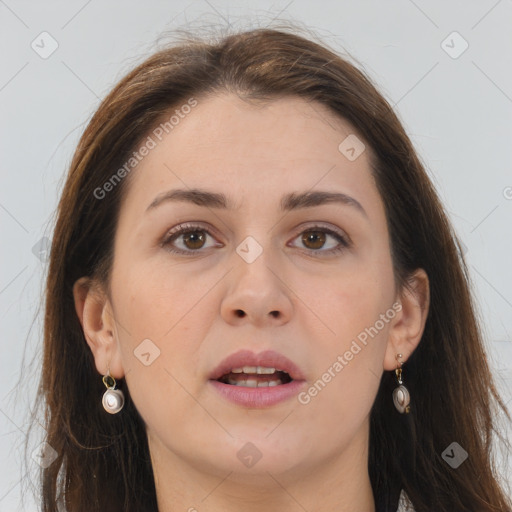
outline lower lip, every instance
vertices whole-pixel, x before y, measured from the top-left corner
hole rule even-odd
[[[213,386],[223,397],[236,404],[247,407],[258,408],[265,408],[287,400],[298,395],[298,394],[303,387],[306,381],[302,380],[294,380],[288,383],[270,387],[255,387],[255,388],[225,384],[216,380],[209,380]]]

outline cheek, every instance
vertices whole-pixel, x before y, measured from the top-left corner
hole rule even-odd
[[[351,340],[366,329],[374,325],[381,315],[391,308],[394,298],[394,289],[392,269],[390,263],[386,266],[369,262],[358,262],[357,264],[344,267],[338,273],[334,272],[330,275],[322,277],[321,281],[314,276],[295,281],[301,286],[294,286],[298,296],[305,298],[304,303],[312,314],[311,318],[316,317],[322,325],[321,331],[317,331],[316,339],[319,332],[323,333],[322,339],[325,340],[325,347],[335,347],[340,350],[349,345]]]
[[[197,352],[199,342],[204,338],[209,327],[210,312],[207,301],[200,301],[206,290],[199,279],[195,283],[187,282],[177,271],[162,273],[154,269],[143,269],[138,274],[132,266],[131,271],[124,273],[125,279],[113,287],[116,306],[122,317],[118,322],[118,336],[122,362],[131,396],[142,417],[150,419],[154,414],[161,414],[161,407],[165,404],[170,407],[169,397],[184,397],[183,389],[180,384],[190,387],[189,382],[195,371],[194,356]],[[172,408],[179,408],[179,404],[173,399]],[[139,279],[137,275],[144,275],[144,279]],[[197,318],[203,319],[198,323]]]
[[[315,361],[315,375],[300,402],[304,407],[304,413],[301,417],[305,425],[309,423],[308,428],[329,439],[333,442],[345,443],[356,433],[370,412],[378,390],[383,370],[383,362],[390,329],[391,316],[394,312],[389,301],[385,301],[377,295],[361,292],[354,295],[346,289],[342,292],[333,292],[325,298],[326,318],[331,320],[330,328],[335,331],[335,335],[331,334],[314,338],[317,349],[312,357]],[[316,418],[323,418],[320,423]]]
[[[199,326],[189,321],[191,316],[200,317],[205,314],[204,309],[208,301],[202,300],[208,290],[212,289],[222,275],[221,268],[218,272],[208,273],[199,270],[193,274],[185,268],[178,265],[171,265],[167,262],[154,262],[142,264],[119,265],[117,275],[123,278],[117,280],[117,286],[115,290],[116,301],[119,305],[118,309],[121,313],[127,331],[131,334],[132,342],[136,344],[146,338],[152,339],[157,345],[161,342],[167,344],[168,337],[175,338],[179,344],[181,337],[174,336],[176,332],[189,330],[190,325]]]
[[[383,367],[383,361],[388,331],[387,326],[378,332],[361,330],[353,326],[346,331],[357,332],[356,337],[348,334],[344,337],[339,337],[324,348],[324,353],[318,357],[316,377],[309,383],[309,387],[299,397],[300,404],[297,413],[298,422],[303,432],[314,432],[315,438],[327,440],[315,447],[313,457],[329,456],[334,445],[343,450],[351,444],[369,415],[378,391]]]
[[[307,289],[317,289],[319,293],[309,294],[307,303],[310,308],[321,321],[322,328],[310,328],[310,339],[314,341],[315,349],[314,355],[316,374],[316,379],[313,388],[304,401],[310,399],[321,415],[329,409],[331,419],[353,418],[356,422],[370,409],[378,389],[383,368],[383,362],[390,329],[390,323],[396,313],[393,308],[394,290],[392,269],[390,263],[386,266],[379,264],[361,264],[324,281],[323,287],[313,287],[313,282],[305,283],[301,293],[305,294]]]

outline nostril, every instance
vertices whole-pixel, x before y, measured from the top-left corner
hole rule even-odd
[[[238,317],[242,317],[245,316],[245,312],[242,310],[236,310],[235,313]]]
[[[270,314],[274,317],[276,318],[279,317],[279,311],[271,311]]]

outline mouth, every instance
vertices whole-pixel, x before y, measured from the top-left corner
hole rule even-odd
[[[209,379],[233,386],[254,387],[272,387],[287,384],[295,380],[304,380],[303,374],[300,368],[292,361],[287,357],[273,350],[269,350],[256,354],[248,350],[240,350],[225,358],[209,375]]]
[[[234,368],[229,371],[216,380],[221,383],[236,386],[254,388],[272,387],[290,383],[294,380],[286,371],[272,367],[254,366],[243,366],[245,367]]]
[[[300,368],[287,357],[274,351],[270,350],[256,354],[248,350],[241,350],[227,357],[212,371],[209,377],[209,381],[213,388],[220,396],[237,405],[248,408],[266,408],[291,399],[299,393],[306,385],[306,381]]]

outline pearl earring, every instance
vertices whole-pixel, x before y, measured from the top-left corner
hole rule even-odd
[[[410,412],[410,394],[407,388],[403,385],[402,376],[402,362],[400,359],[402,358],[402,354],[397,354],[396,358],[398,362],[398,366],[395,371],[396,376],[398,384],[398,387],[395,388],[393,392],[393,401],[396,408],[400,413],[406,413],[406,414]]]
[[[104,408],[108,413],[112,414],[116,414],[123,408],[124,404],[124,395],[122,391],[118,389],[115,389],[116,383],[115,379],[110,374],[110,370],[108,367],[108,371],[107,375],[104,375],[102,380],[107,389],[104,394],[102,400],[102,404]]]

